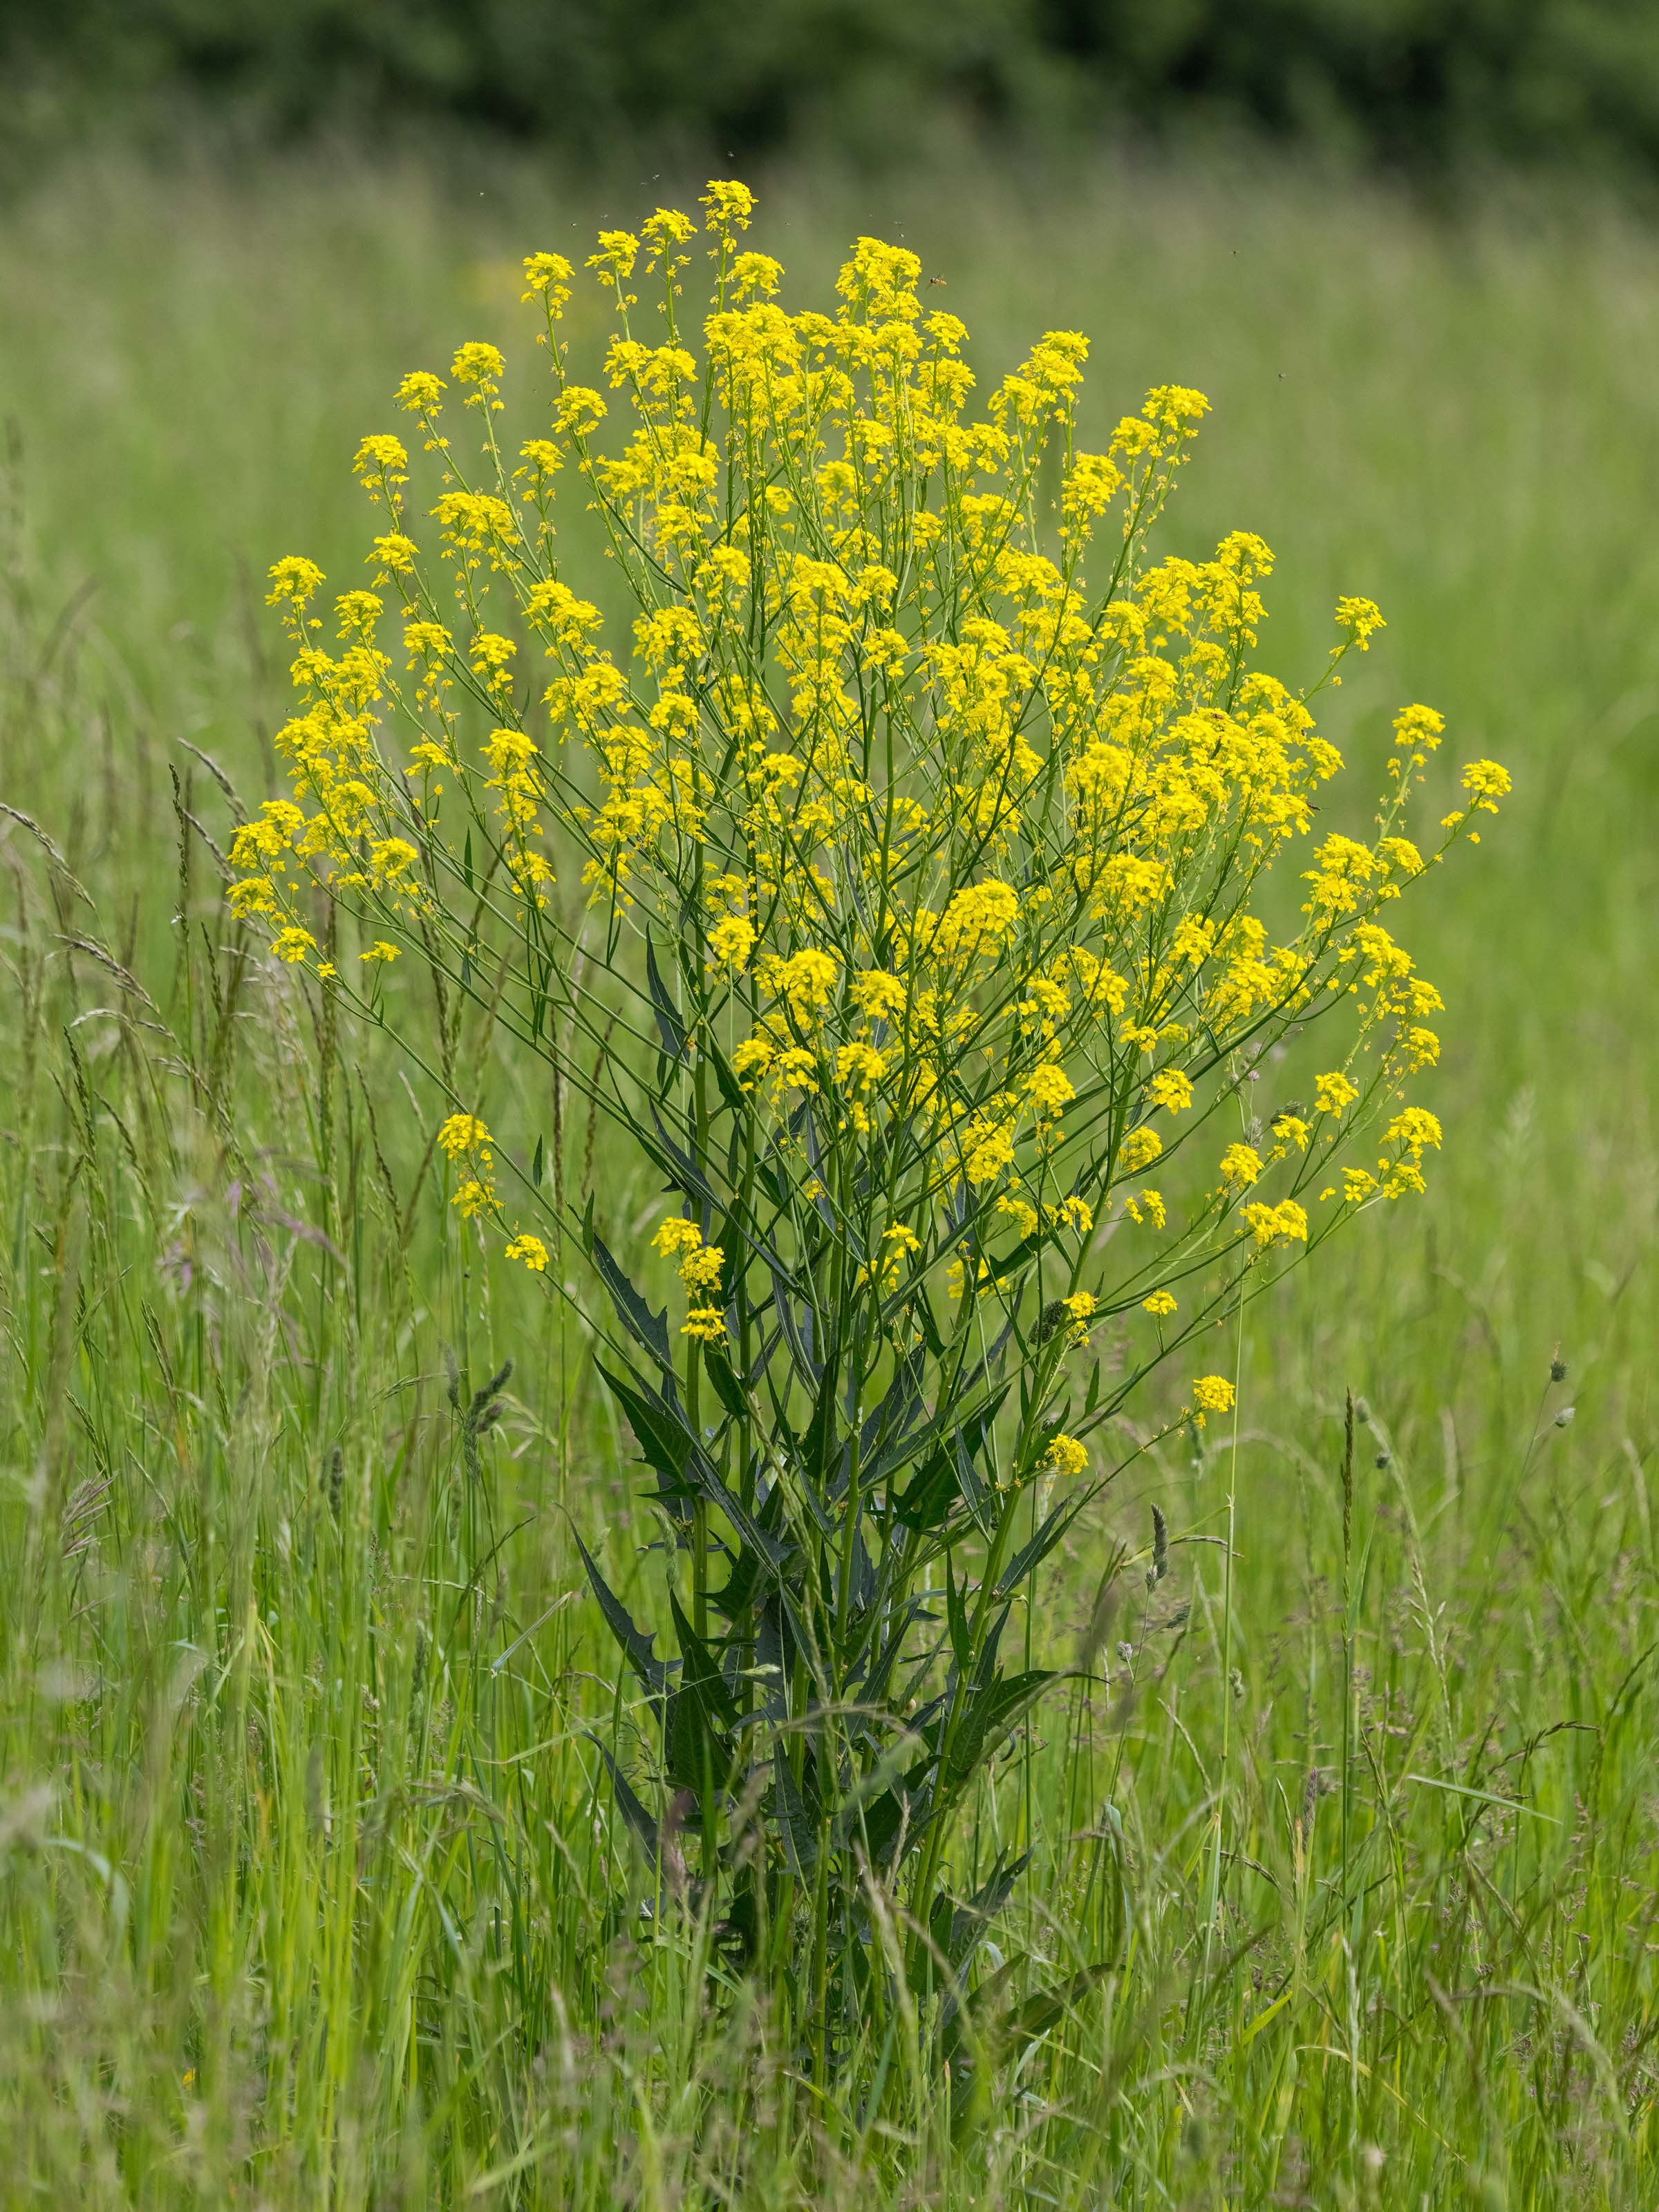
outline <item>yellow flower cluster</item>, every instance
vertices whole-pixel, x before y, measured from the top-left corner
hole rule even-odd
[[[1224,1413],[1231,1410],[1235,1403],[1235,1392],[1232,1383],[1221,1376],[1209,1375],[1195,1378],[1191,1385],[1193,1414],[1196,1424],[1201,1426],[1209,1413]]]
[[[720,1290],[726,1257],[720,1247],[706,1244],[697,1224],[681,1217],[672,1217],[661,1223],[652,1242],[659,1254],[678,1261],[678,1272],[689,1298],[688,1312],[682,1333],[702,1342],[717,1344],[725,1338],[726,1332],[723,1310],[711,1300]]]
[[[697,1086],[690,1130],[726,1112],[738,1187],[766,1191],[779,1237],[827,1224],[895,1347],[927,1335],[927,1281],[1063,1308],[1056,1356],[1109,1313],[1176,1314],[1167,1282],[1207,1263],[1240,1271],[1308,1249],[1312,1188],[1351,1206],[1418,1188],[1439,1127],[1402,1090],[1438,1056],[1438,996],[1380,918],[1510,787],[1501,766],[1477,760],[1427,850],[1407,817],[1444,732],[1431,708],[1401,711],[1376,835],[1323,827],[1339,754],[1316,726],[1316,698],[1255,665],[1273,555],[1256,536],[1231,532],[1206,561],[1152,556],[1151,538],[1208,408],[1201,393],[1161,385],[1092,452],[1079,442],[1086,337],[1057,329],[982,390],[958,318],[924,308],[917,256],[873,237],[855,240],[826,308],[787,305],[781,264],[744,245],[752,195],[717,179],[693,213],[659,209],[635,231],[606,229],[582,265],[538,251],[523,265],[551,380],[522,402],[498,348],[473,339],[397,389],[427,460],[387,429],[363,437],[351,467],[381,514],[360,586],[325,605],[322,572],[300,556],[272,566],[269,592],[289,636],[297,709],[277,735],[291,787],[236,833],[232,902],[287,963],[380,1008],[399,950],[416,951],[530,1051],[545,1051],[555,1013],[603,1054],[621,1020],[628,1075],[598,1085],[610,1109],[647,1068]],[[1313,1095],[1200,1157],[1208,1116],[1291,1027],[1335,1012],[1351,1022],[1342,1068],[1316,1077]],[[726,1253],[681,1215],[654,1240],[678,1265],[693,1346],[723,1344],[751,1252]],[[594,512],[631,619],[616,625],[565,574],[551,518],[562,483]],[[461,1212],[501,1220],[487,1130],[459,1115],[441,1130]],[[564,322],[578,281],[591,281],[615,327],[579,381]],[[366,969],[321,961],[315,886],[362,918]],[[1370,599],[1343,597],[1328,680],[1384,628]],[[1274,862],[1299,839],[1310,854],[1300,917],[1261,896]],[[709,298],[693,318],[683,290],[699,236],[712,264]],[[1346,1158],[1364,1124],[1392,1114],[1376,1166]],[[514,1229],[508,1256],[544,1273],[546,1243]],[[1194,1387],[1196,1417],[1225,1406],[1210,1376]]]

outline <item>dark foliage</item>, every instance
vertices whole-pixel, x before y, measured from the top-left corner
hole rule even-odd
[[[861,159],[902,150],[923,114],[954,112],[997,136],[1053,143],[1212,126],[1249,130],[1413,172],[1487,159],[1646,173],[1659,166],[1659,12],[1649,0],[770,0],[744,9],[723,0],[298,0],[252,7],[244,0],[9,0],[0,14],[0,55],[21,112],[86,126],[183,94],[262,132],[293,138],[323,125],[449,122],[545,143],[589,161],[640,146],[738,160],[804,141],[836,144]]]

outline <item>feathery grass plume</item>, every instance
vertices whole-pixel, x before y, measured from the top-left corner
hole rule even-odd
[[[327,602],[317,566],[292,556],[270,569],[300,704],[278,737],[292,787],[235,831],[230,904],[335,1004],[392,1031],[428,1074],[453,1205],[554,1296],[570,1295],[549,1249],[585,1251],[599,1370],[656,1480],[669,1661],[587,1561],[596,1597],[661,1734],[638,1790],[613,1768],[617,1802],[659,1868],[667,1810],[684,1844],[684,1907],[765,1987],[819,2082],[865,2030],[918,2000],[935,2056],[948,2057],[996,1899],[962,1898],[952,1854],[960,1810],[1053,1678],[1002,1650],[1012,1604],[1107,1479],[1097,1442],[1129,1405],[1157,1406],[1156,1436],[1233,1404],[1225,1378],[1199,1373],[1181,1401],[1155,1378],[1359,1210],[1418,1190],[1440,1126],[1404,1089],[1437,1055],[1437,996],[1382,918],[1508,787],[1495,763],[1474,763],[1425,854],[1407,835],[1409,803],[1444,726],[1427,707],[1403,709],[1375,836],[1318,838],[1294,926],[1275,938],[1261,895],[1341,764],[1310,702],[1382,624],[1372,602],[1345,596],[1321,683],[1300,692],[1255,665],[1269,549],[1236,532],[1204,562],[1154,556],[1152,537],[1208,406],[1196,391],[1162,385],[1093,452],[1076,434],[1087,342],[1051,331],[979,403],[963,323],[921,306],[915,254],[860,238],[825,307],[786,308],[779,264],[744,246],[751,195],[717,181],[701,206],[603,234],[586,264],[615,329],[582,382],[563,325],[575,272],[547,252],[524,264],[550,381],[520,400],[501,352],[477,340],[398,387],[410,434],[366,436],[355,470],[377,507],[367,577]],[[503,1063],[539,1060],[626,1136],[675,1198],[647,1249],[611,1250],[595,1212],[520,1162]],[[1311,1105],[1261,1127],[1243,1108],[1263,1051],[1327,1017],[1337,1037],[1311,1065]],[[586,597],[562,562],[553,518],[562,497],[597,516],[606,561]],[[470,1006],[485,1038],[463,1076],[455,1009]],[[409,971],[426,969],[440,1014],[430,1042]],[[345,958],[325,922],[353,915],[367,951]],[[660,1263],[673,1285],[672,1317],[635,1279]],[[684,301],[696,255],[711,264],[695,319]],[[1104,1328],[1127,1335],[1121,1361],[1091,1356]]]

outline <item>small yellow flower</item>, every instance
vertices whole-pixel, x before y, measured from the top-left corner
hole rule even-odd
[[[400,957],[401,948],[383,939],[377,939],[359,956],[361,961],[371,963],[387,963]]]
[[[706,1295],[719,1288],[725,1257],[722,1248],[717,1245],[706,1245],[693,1252],[688,1252],[681,1264],[680,1272],[682,1281],[689,1290]]]
[[[734,1048],[732,1057],[733,1070],[744,1089],[752,1088],[770,1066],[775,1054],[775,1048],[768,1039],[759,1036],[751,1036],[741,1042]]]
[[[520,1232],[505,1247],[505,1256],[509,1259],[520,1261],[533,1273],[544,1272],[549,1263],[548,1249],[543,1241],[532,1233]]]
[[[1152,1108],[1163,1107],[1174,1115],[1191,1107],[1194,1095],[1192,1082],[1183,1073],[1174,1069],[1164,1069],[1154,1075],[1146,1087],[1146,1099]]]
[[[475,1152],[486,1152],[494,1141],[487,1127],[480,1119],[469,1114],[456,1113],[451,1115],[441,1126],[436,1140],[440,1147],[451,1160]]]
[[[390,533],[374,538],[370,564],[395,574],[412,574],[418,548],[414,541],[402,533]]]
[[[1087,1342],[1089,1333],[1089,1322],[1097,1310],[1097,1300],[1091,1292],[1079,1291],[1066,1297],[1060,1302],[1068,1318],[1067,1344],[1074,1349]]]
[[[276,957],[290,965],[304,963],[308,954],[317,950],[316,940],[312,933],[301,927],[295,925],[283,928],[273,940],[272,950]]]
[[[1080,1441],[1065,1433],[1058,1433],[1052,1437],[1039,1463],[1044,1471],[1064,1477],[1074,1477],[1083,1473],[1088,1466],[1087,1449]]]
[[[1375,603],[1363,598],[1344,597],[1339,599],[1335,616],[1337,625],[1346,630],[1351,641],[1363,651],[1368,651],[1370,637],[1386,623]]]
[[[526,301],[538,295],[544,298],[556,315],[568,300],[572,270],[570,263],[562,255],[542,251],[526,258],[523,265],[526,282],[529,289],[525,295]]]
[[[1383,1141],[1401,1145],[1413,1159],[1419,1158],[1425,1147],[1439,1148],[1442,1141],[1442,1129],[1437,1116],[1423,1108],[1407,1108],[1393,1118],[1383,1133]]]
[[[1473,796],[1474,810],[1497,813],[1497,800],[1511,791],[1510,774],[1498,763],[1486,759],[1466,764],[1460,779],[1462,787]]]
[[[1032,1071],[1026,1079],[1027,1090],[1040,1114],[1047,1117],[1057,1115],[1076,1096],[1074,1087],[1062,1068],[1054,1064],[1045,1062]]]
[[[1157,1317],[1164,1317],[1177,1311],[1178,1303],[1173,1295],[1165,1289],[1152,1293],[1141,1302],[1144,1310]]]
[[[1308,1220],[1304,1208],[1291,1200],[1275,1206],[1257,1203],[1243,1208],[1243,1217],[1261,1250],[1279,1243],[1308,1241]]]
[[[741,969],[746,966],[756,939],[756,933],[751,923],[742,915],[730,915],[712,925],[708,933],[709,948],[716,962]]]
[[[665,1257],[673,1257],[677,1255],[696,1252],[702,1245],[702,1231],[696,1224],[683,1217],[671,1217],[660,1224],[652,1240],[655,1249]]]
[[[430,372],[416,371],[407,374],[400,383],[396,396],[397,404],[405,410],[413,413],[430,412],[439,406],[444,387],[441,380]]]
[[[1211,1375],[1195,1378],[1192,1385],[1193,1404],[1196,1421],[1201,1426],[1208,1413],[1224,1413],[1232,1409],[1235,1402],[1235,1395],[1232,1383],[1223,1376]]]
[[[1163,1152],[1163,1141],[1158,1132],[1147,1125],[1130,1131],[1124,1139],[1119,1157],[1120,1166],[1125,1173],[1133,1174],[1143,1170],[1160,1157]]]
[[[315,563],[301,556],[287,556],[272,565],[268,573],[272,587],[267,597],[268,605],[288,602],[297,607],[302,606],[324,583],[324,574]]]
[[[463,344],[453,357],[452,372],[459,382],[487,385],[504,374],[505,366],[502,356],[494,345],[480,341],[471,341]]]
[[[372,489],[377,489],[383,478],[394,483],[404,481],[409,458],[401,441],[389,434],[374,434],[362,438],[353,465],[355,474]]]
[[[1231,1189],[1247,1188],[1259,1178],[1262,1171],[1262,1163],[1260,1156],[1253,1147],[1243,1143],[1236,1143],[1226,1149],[1222,1157],[1219,1170],[1223,1183]]]

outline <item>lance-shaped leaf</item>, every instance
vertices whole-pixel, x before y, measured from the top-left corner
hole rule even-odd
[[[960,1969],[1006,1905],[1034,1854],[1029,1850],[1005,1865],[1000,1854],[988,1880],[965,1902],[956,1906],[951,1917],[945,1949],[953,1968]]]
[[[840,1346],[832,1341],[828,1348],[811,1416],[800,1440],[800,1463],[809,1481],[821,1492],[825,1488],[836,1445],[836,1400],[840,1371]]]
[[[616,1803],[641,1844],[654,1871],[659,1869],[660,1846],[659,1831],[647,1809],[632,1789],[610,1751],[590,1731],[590,1736],[610,1772]]]
[[[813,1348],[812,1314],[810,1302],[803,1298],[799,1314],[787,1274],[775,1264],[770,1268],[774,1289],[775,1309],[801,1382],[815,1390],[821,1370]]]
[[[679,1013],[665,988],[657,963],[653,940],[647,930],[646,939],[646,962],[647,985],[665,1057],[675,1062],[684,1054],[686,1037]]]
[[[992,1755],[1055,1675],[1054,1670],[1034,1669],[1009,1677],[998,1676],[972,1692],[945,1759],[941,1784],[944,1794],[955,1796],[986,1759]]]
[[[869,1479],[872,1486],[917,1461],[928,1462],[940,1445],[949,1447],[946,1459],[954,1463],[954,1439],[959,1436],[969,1455],[976,1459],[983,1451],[985,1440],[1008,1395],[1006,1385],[964,1417],[961,1409],[968,1387],[958,1383],[920,1429],[910,1424],[902,1434],[894,1438],[870,1469]]]
[[[695,1441],[674,1407],[635,1377],[625,1382],[597,1359],[594,1364],[623,1409],[642,1455],[659,1477],[659,1495],[665,1509],[678,1519],[689,1519],[691,1510],[685,1480],[686,1463],[695,1449]]]
[[[669,1778],[678,1786],[697,1792],[725,1787],[734,1764],[730,1730],[738,1720],[737,1706],[713,1656],[684,1613],[677,1596],[671,1593],[671,1609],[682,1656],[680,1683],[672,1704],[668,1732]]]
[[[894,1504],[894,1510],[899,1523],[921,1534],[938,1527],[946,1520],[959,1495],[953,1452],[939,1444]]]
[[[670,1686],[672,1662],[659,1660],[654,1652],[654,1637],[644,1633],[605,1581],[590,1553],[577,1535],[577,1547],[592,1586],[608,1626],[644,1685],[653,1696],[662,1697]]]
[[[624,1380],[599,1361],[594,1364],[623,1408],[646,1460],[658,1474],[664,1498],[684,1506],[690,1492],[697,1492],[720,1508],[742,1540],[756,1552],[773,1573],[789,1553],[789,1543],[767,1530],[728,1489],[678,1408],[664,1399],[635,1376]]]
[[[856,1778],[842,1796],[831,1826],[832,1840],[839,1846],[860,1831],[865,1810],[892,1790],[893,1785],[911,1772],[918,1741],[908,1727],[894,1740],[867,1773]]]
[[[767,1719],[780,1721],[787,1714],[787,1680],[793,1657],[793,1644],[781,1606],[775,1595],[768,1595],[760,1613],[756,1647],[757,1670],[760,1677],[763,1707]]]
[[[714,1212],[720,1210],[721,1201],[701,1166],[670,1136],[653,1103],[650,1109],[655,1135],[649,1134],[636,1122],[632,1128],[636,1140],[653,1155],[677,1187],[690,1193]]]
[[[1037,1530],[1006,1567],[996,1586],[996,1596],[1006,1597],[1029,1573],[1032,1571],[1064,1537],[1068,1528],[1091,1500],[1095,1492],[1091,1488],[1054,1508],[1039,1525]]]
[[[702,1349],[704,1368],[726,1411],[735,1419],[741,1419],[752,1410],[725,1349],[712,1342],[705,1341]]]
[[[922,1385],[926,1366],[920,1352],[912,1352],[900,1359],[889,1388],[866,1419],[860,1435],[860,1455],[866,1468],[877,1468],[886,1448],[903,1438],[915,1424],[925,1404]]]
[[[950,1640],[957,1670],[966,1671],[970,1656],[970,1632],[965,1593],[958,1590],[951,1558],[947,1553],[945,1561],[947,1620]]]
[[[816,1869],[818,1842],[817,1830],[810,1808],[790,1766],[782,1740],[775,1745],[773,1762],[775,1811],[787,1859],[798,1881],[809,1881]]]
[[[652,1356],[672,1378],[674,1370],[666,1325],[666,1310],[654,1315],[597,1233],[592,1238],[592,1255],[620,1319],[634,1340]]]
[[[964,1434],[959,1431],[955,1439],[953,1457],[957,1480],[964,1500],[983,1534],[988,1538],[994,1534],[996,1517],[989,1491],[981,1480],[975,1466],[973,1454],[968,1449]]]

